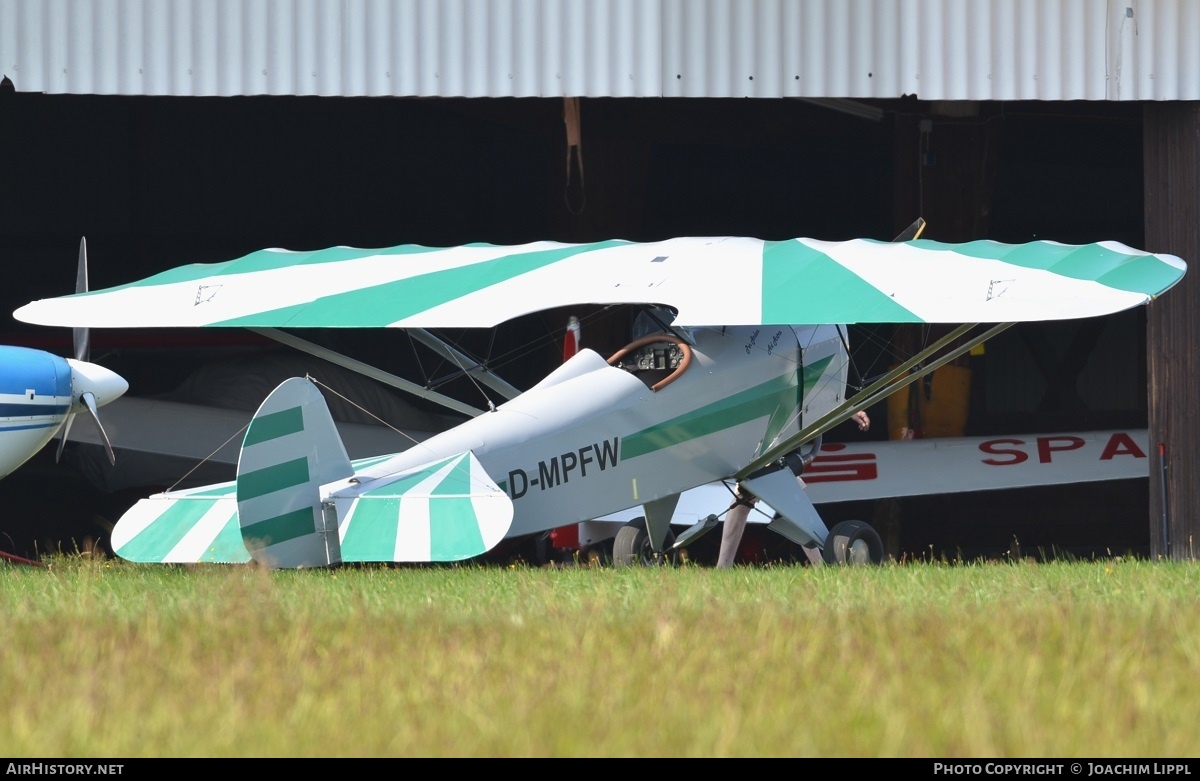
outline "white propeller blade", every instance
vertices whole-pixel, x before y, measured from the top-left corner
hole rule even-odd
[[[100,420],[98,410],[98,406],[95,395],[90,392],[86,392],[81,395],[81,399],[87,407],[97,427],[104,442],[109,459],[111,464],[115,465],[115,453],[108,436],[103,427]],[[64,432],[64,443],[66,437]]]

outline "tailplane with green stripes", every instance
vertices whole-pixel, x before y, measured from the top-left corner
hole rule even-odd
[[[275,568],[319,567],[354,562],[457,562],[484,554],[506,537],[513,518],[513,503],[469,451],[393,473],[378,469],[369,476],[356,475],[319,389],[308,379],[292,378],[277,387],[258,410],[247,430],[237,468],[237,509],[243,542],[254,560]]]

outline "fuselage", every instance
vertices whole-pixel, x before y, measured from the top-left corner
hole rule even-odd
[[[428,439],[393,458],[362,471],[362,477],[383,478],[469,449],[512,500],[515,513],[509,536],[531,534],[626,509],[732,475],[776,441],[795,433],[803,422],[824,414],[844,399],[846,375],[845,342],[836,326],[758,326],[695,330],[691,364],[671,382],[655,392],[637,373],[614,367],[592,350],[582,350],[528,391],[488,413]]]

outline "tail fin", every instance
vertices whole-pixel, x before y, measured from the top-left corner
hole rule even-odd
[[[320,390],[308,379],[292,378],[283,382],[267,397],[254,416],[244,438],[237,470],[237,506],[242,537],[253,559],[268,566],[289,568],[336,565],[341,561],[336,515],[322,503],[321,485],[353,476],[354,471]]]

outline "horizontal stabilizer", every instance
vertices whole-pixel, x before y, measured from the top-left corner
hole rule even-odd
[[[377,486],[381,479],[364,484],[348,483],[346,489],[333,493],[340,519],[342,562],[447,562],[468,559],[486,553],[506,536],[513,518],[513,505],[508,496],[483,469],[473,454],[465,453],[411,471]]]
[[[147,563],[249,563],[251,558],[243,542],[237,520],[235,484],[231,482],[186,491],[161,493],[139,501],[120,518],[113,531],[111,543],[115,554],[128,561]]]
[[[116,523],[111,540],[113,552],[124,560],[145,563],[249,563],[252,559],[243,540],[237,513],[236,482],[230,481],[184,490],[159,493],[139,501],[125,512]],[[379,456],[355,460],[352,464],[356,471],[380,462]]]
[[[513,510],[510,499],[486,474],[470,453],[420,468],[384,485],[356,496],[333,494],[325,500],[347,508],[340,529],[342,562],[434,562],[462,560],[485,553],[501,541],[511,525]],[[113,531],[113,551],[124,560],[147,563],[249,563],[252,559],[243,540],[237,513],[236,483],[228,482],[190,490],[156,494],[137,503],[121,517]],[[353,462],[358,469],[378,463],[378,456]]]
[[[507,495],[484,470],[472,453],[465,453],[395,475],[366,478],[355,474],[320,391],[307,379],[293,378],[281,383],[263,403],[247,430],[238,466],[237,509],[242,536],[253,558],[270,566],[287,568],[325,566],[348,562],[412,562],[457,561],[481,555],[502,540],[510,527],[514,510]]]

